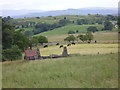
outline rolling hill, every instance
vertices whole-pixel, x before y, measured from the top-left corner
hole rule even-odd
[[[87,28],[90,26],[95,26],[99,28],[97,29],[100,29],[104,27],[101,25],[77,25],[71,24],[60,28],[54,29],[50,31],[45,32],[35,35],[36,36],[42,35],[47,36],[60,35],[64,35],[68,34],[68,32],[72,30],[73,31],[74,31],[78,30],[80,34],[81,33],[86,33],[87,32]]]
[[[90,8],[91,7],[88,8],[74,9],[61,10],[49,11],[43,11],[45,12],[38,11],[34,12],[36,11],[32,12],[30,12],[23,15],[16,15],[11,17],[15,18],[19,18],[30,17],[42,17],[51,16],[66,15],[80,15],[95,14],[100,14],[105,15],[110,14],[114,15],[118,13],[118,12],[117,8],[112,8],[98,7],[100,8],[96,7]]]

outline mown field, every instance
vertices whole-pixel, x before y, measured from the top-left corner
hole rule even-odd
[[[105,54],[103,55],[93,55],[79,56],[75,56],[66,58],[52,59],[40,60],[30,61],[26,61],[22,60],[13,62],[7,62],[3,63],[3,77],[2,82],[3,88],[117,88],[118,86],[118,54]]]

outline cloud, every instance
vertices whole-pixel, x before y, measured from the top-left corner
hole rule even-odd
[[[0,7],[2,4],[2,8],[5,9],[34,9],[49,10],[54,10],[58,9],[57,10],[70,8],[74,8],[89,7],[117,7],[118,1],[120,0],[2,0],[0,4]]]

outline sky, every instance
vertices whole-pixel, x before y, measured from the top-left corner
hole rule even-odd
[[[15,8],[15,10],[24,9],[30,9],[28,10],[37,9],[46,11],[51,10],[62,10],[72,8],[76,9],[80,8],[89,7],[118,7],[118,4],[119,0],[0,0],[0,10],[3,9],[10,9],[14,10]]]

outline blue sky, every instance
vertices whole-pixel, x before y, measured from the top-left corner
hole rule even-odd
[[[76,8],[91,7],[118,7],[118,4],[119,0],[0,0],[0,9],[35,9],[46,10],[44,11],[49,10],[61,10],[71,8],[78,9]]]

